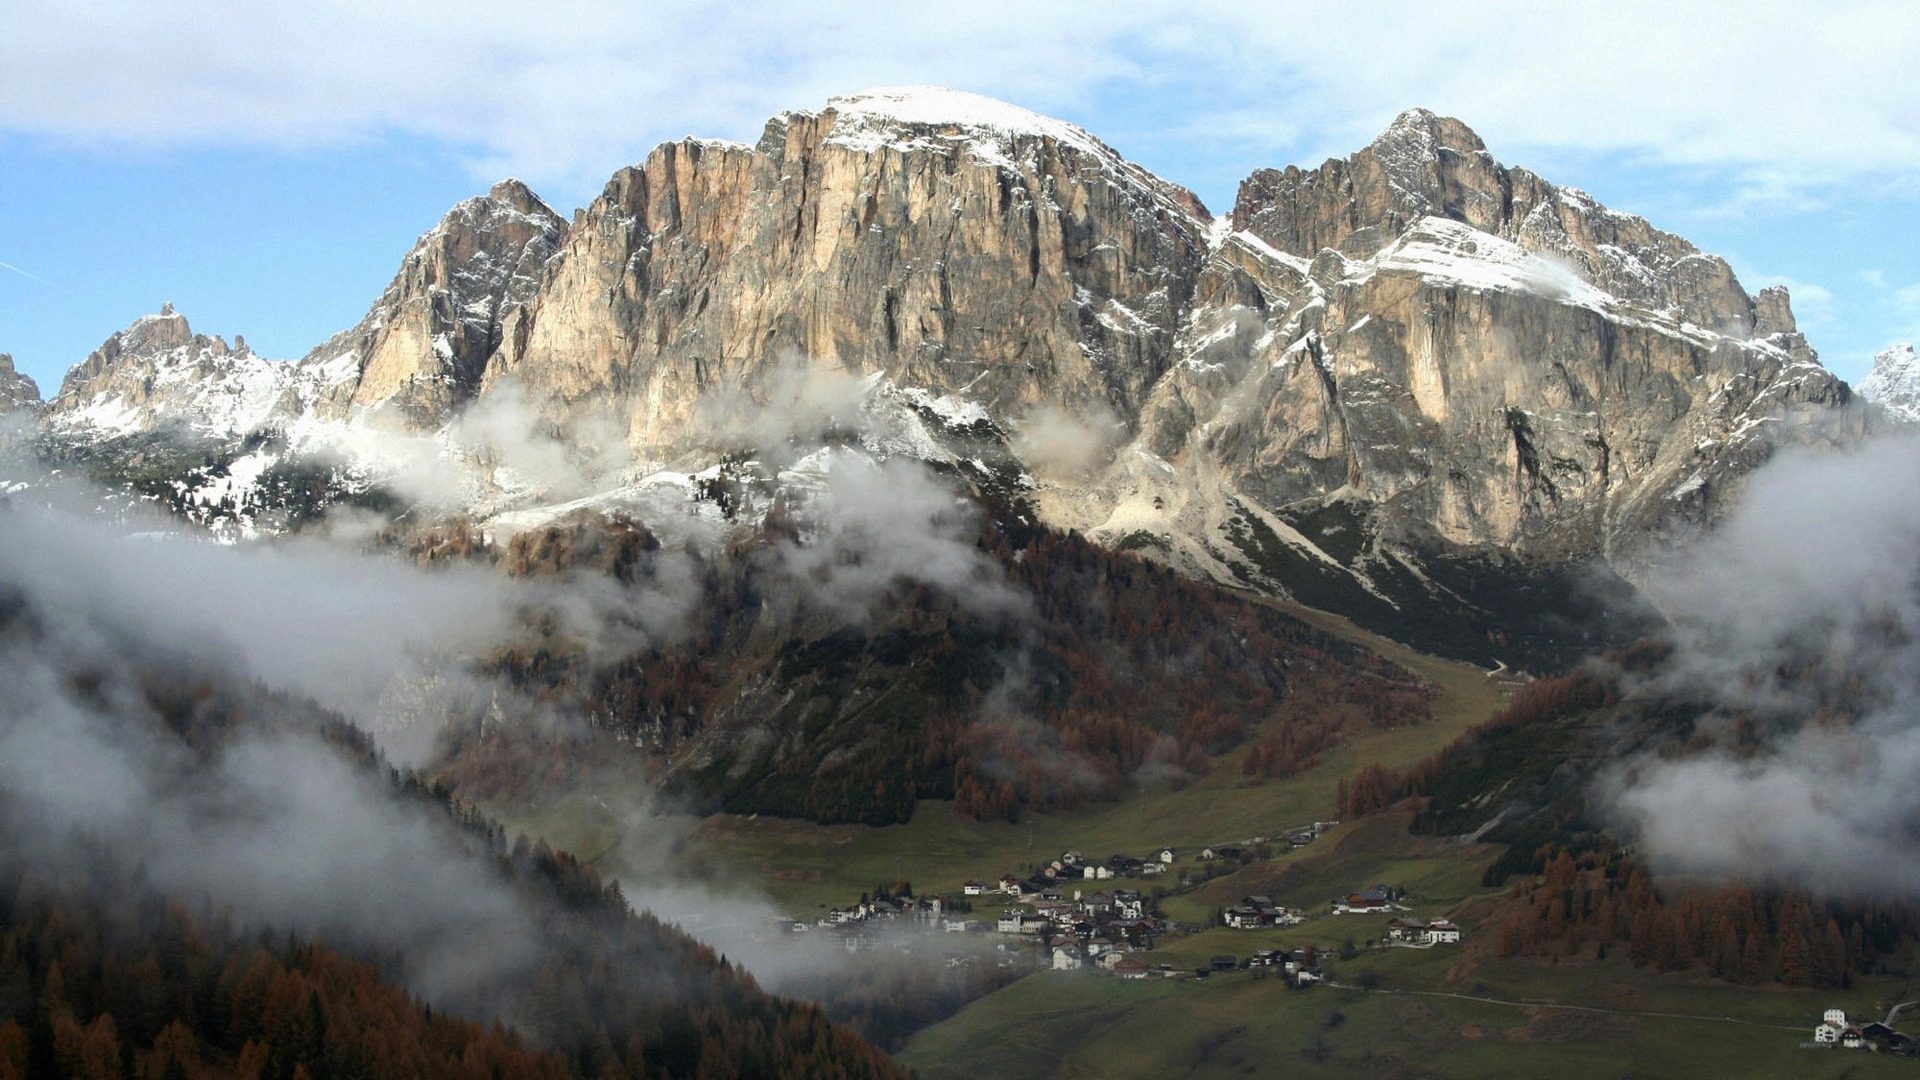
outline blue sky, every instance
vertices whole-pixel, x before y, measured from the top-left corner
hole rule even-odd
[[[1833,370],[1857,382],[1876,350],[1920,335],[1920,78],[1920,4],[1873,2],[1711,4],[1622,2],[1575,6],[1529,2],[1327,4],[1110,0],[1096,8],[1034,0],[879,9],[845,0],[789,4],[551,0],[534,8],[501,0],[453,5],[402,0],[314,0],[296,5],[207,0],[48,0],[10,13],[0,55],[0,344],[50,395],[63,373],[113,331],[170,300],[204,333],[241,334],[263,355],[291,358],[358,320],[397,268],[401,254],[455,202],[510,174],[526,180],[563,214],[590,200],[610,173],[662,141],[690,134],[753,139],[768,116],[878,84],[933,83],[984,93],[1076,122],[1224,213],[1239,180],[1256,167],[1314,163],[1364,146],[1399,110],[1418,105],[1464,119],[1502,161],[1578,187],[1730,259],[1747,288],[1787,283],[1803,328]]]

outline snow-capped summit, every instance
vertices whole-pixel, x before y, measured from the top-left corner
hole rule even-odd
[[[1167,210],[1200,222],[1210,217],[1193,194],[1145,170],[1084,129],[1070,123],[979,94],[932,86],[881,87],[829,98],[824,112],[834,119],[826,142],[868,154],[891,148],[901,152],[962,150],[979,163],[1017,170],[1046,144],[1097,159],[1112,178],[1147,196]]]
[[[1876,355],[1871,373],[1856,387],[1860,396],[1879,405],[1890,419],[1907,423],[1920,423],[1920,359],[1911,343],[1900,343],[1889,348]]]
[[[113,335],[65,376],[59,395],[50,403],[50,420],[61,430],[125,435],[167,425],[219,436],[245,434],[310,410],[330,389],[323,372],[266,359],[254,353],[238,335],[231,346],[221,337],[194,333],[184,316],[167,303],[158,314],[144,315]]]
[[[966,128],[1001,136],[1043,136],[1106,156],[1115,153],[1091,134],[1071,124],[983,95],[931,86],[877,88],[829,98],[827,108],[837,116],[832,140],[847,145],[870,139],[877,146],[893,137],[899,127]]]

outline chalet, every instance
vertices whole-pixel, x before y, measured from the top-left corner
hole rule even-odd
[[[1261,927],[1266,924],[1266,919],[1258,909],[1242,905],[1237,905],[1223,912],[1223,921],[1227,927],[1239,929],[1249,929]]]
[[[1885,1023],[1875,1021],[1860,1025],[1859,1031],[1866,1043],[1875,1050],[1888,1050],[1903,1056],[1913,1056],[1920,1052],[1920,1041],[1911,1036],[1896,1031]]]
[[[1376,899],[1357,893],[1332,902],[1331,913],[1336,914],[1358,913],[1363,914],[1380,913],[1390,910],[1391,904],[1384,898]]]
[[[1075,946],[1068,945],[1054,948],[1052,954],[1052,970],[1077,970],[1084,966],[1085,961],[1084,954]]]
[[[1430,928],[1424,921],[1409,917],[1396,917],[1388,922],[1386,936],[1389,941],[1412,943],[1427,943]]]
[[[1390,902],[1393,898],[1393,891],[1389,886],[1376,884],[1362,891],[1359,895],[1369,900],[1377,900],[1383,902]]]
[[[1009,895],[1019,895],[1022,883],[1021,879],[1016,876],[1010,874],[1002,876],[999,880],[1000,891]]]
[[[1238,962],[1235,956],[1222,954],[1213,956],[1210,961],[1210,970],[1214,972],[1229,972],[1235,970],[1238,966]]]
[[[963,885],[963,894],[967,896],[975,896],[984,895],[986,889],[984,885],[976,879],[969,879]]]
[[[1144,979],[1148,977],[1149,971],[1148,966],[1137,960],[1128,958],[1117,961],[1111,969],[1114,975],[1123,979]]]
[[[996,922],[996,930],[1001,933],[1022,934],[1038,934],[1050,927],[1049,919],[1036,913],[1015,910],[1002,913]]]
[[[1114,907],[1115,913],[1123,919],[1137,919],[1144,916],[1144,902],[1138,890],[1122,889],[1113,892]]]
[[[1176,857],[1176,850],[1170,847],[1167,847],[1160,850],[1157,857],[1159,862],[1166,864],[1170,864],[1174,862]]]
[[[1814,1039],[1816,1043],[1829,1045],[1839,1043],[1842,1034],[1846,1029],[1844,1025],[1837,1025],[1831,1022],[1824,1021],[1814,1028]]]
[[[1431,944],[1459,944],[1462,937],[1462,931],[1458,926],[1447,920],[1436,920],[1427,927],[1426,941]]]
[[[1288,973],[1296,987],[1303,987],[1323,981],[1325,974],[1323,970],[1318,968],[1307,968],[1303,967]]]
[[[1131,876],[1138,875],[1143,867],[1144,861],[1138,858],[1122,854],[1115,854],[1108,859],[1106,864],[1114,874],[1122,876]]]

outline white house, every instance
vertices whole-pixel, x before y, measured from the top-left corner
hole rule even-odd
[[[1052,969],[1057,971],[1062,970],[1077,970],[1083,966],[1084,962],[1083,954],[1077,947],[1069,946],[1062,946],[1054,949],[1052,957]]]
[[[1426,939],[1430,944],[1460,944],[1462,933],[1458,926],[1446,920],[1437,920],[1427,926]]]
[[[1834,1044],[1839,1042],[1844,1028],[1831,1022],[1824,1022],[1814,1027],[1814,1041],[1821,1044]]]
[[[1158,861],[1164,864],[1170,864],[1175,861],[1176,853],[1175,849],[1169,847],[1161,849],[1158,855]]]
[[[969,896],[976,896],[985,894],[985,886],[979,881],[974,879],[970,879],[963,884],[963,894]]]

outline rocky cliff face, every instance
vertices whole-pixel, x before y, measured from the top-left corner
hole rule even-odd
[[[443,422],[477,393],[488,363],[539,286],[545,269],[567,234],[567,224],[520,181],[509,179],[496,184],[487,195],[461,202],[417,242],[382,295],[358,325],[315,348],[303,362],[313,366],[350,367],[357,373],[349,396],[329,402],[336,416],[354,406],[406,427],[431,428]]]
[[[1920,358],[1911,344],[1898,344],[1876,355],[1872,370],[1857,388],[1860,396],[1880,407],[1891,420],[1904,423],[1920,423]]]
[[[820,112],[777,116],[754,147],[694,141],[663,145],[642,167],[621,172],[576,225],[550,282],[529,309],[525,334],[509,340],[488,378],[518,377],[535,395],[563,406],[616,394],[628,403],[628,430],[635,445],[659,458],[702,438],[690,409],[703,393],[757,385],[777,366],[796,357],[821,368],[883,373],[897,384],[947,392],[961,389],[1003,416],[1042,401],[1095,402],[1132,414],[1167,365],[1205,255],[1207,218],[1195,197],[1140,170],[1082,131],[1016,108],[963,94],[880,92],[834,99]]]
[[[1350,611],[1388,627],[1439,604],[1498,640],[1504,624],[1567,599],[1489,593],[1486,581],[1531,581],[1592,561],[1632,576],[1656,557],[1662,542],[1711,523],[1751,469],[1783,443],[1851,441],[1863,431],[1864,413],[1798,334],[1784,289],[1746,294],[1724,261],[1573,190],[1498,163],[1464,124],[1415,109],[1351,158],[1250,176],[1225,218],[1073,126],[971,95],[921,89],[874,91],[772,119],[756,145],[682,140],[619,173],[569,228],[515,182],[459,207],[417,246],[368,318],[294,366],[305,380],[275,408],[434,430],[471,400],[526,400],[580,444],[623,437],[637,464],[624,483],[670,464],[690,472],[744,447],[710,403],[778,403],[793,368],[856,375],[862,416],[888,415],[896,437],[868,441],[870,451],[932,457],[1029,501],[1049,520],[1217,578]],[[124,357],[162,351],[213,385],[246,366],[164,318],[135,324],[70,375],[55,413],[106,424],[104,401],[140,415],[171,377]]]
[[[16,371],[10,354],[0,353],[0,415],[15,412],[37,412],[42,404],[39,388],[32,378]]]

